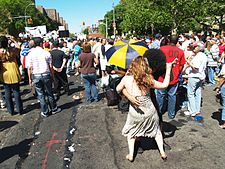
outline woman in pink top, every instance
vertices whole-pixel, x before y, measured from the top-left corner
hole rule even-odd
[[[155,80],[152,75],[152,71],[149,67],[148,62],[144,57],[138,56],[140,57],[135,58],[131,64],[126,75],[123,78],[119,84],[116,88],[118,92],[124,91],[123,92],[128,98],[131,102],[126,122],[122,131],[122,134],[127,137],[128,143],[129,153],[126,157],[126,159],[132,162],[133,160],[135,140],[139,137],[154,137],[157,143],[160,153],[162,159],[165,160],[168,158],[163,148],[163,139],[159,124],[159,118],[155,107],[152,102],[149,92],[150,88],[163,89],[167,87],[169,83],[172,64],[176,62],[176,59],[171,63],[167,63],[167,66],[165,78],[162,83]]]

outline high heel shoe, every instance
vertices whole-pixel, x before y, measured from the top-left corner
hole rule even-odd
[[[129,154],[127,154],[126,157],[127,160],[131,162],[133,162],[134,161],[133,156],[132,156]]]
[[[167,159],[167,155],[166,154],[164,155],[161,154],[160,156],[163,161],[166,161]]]

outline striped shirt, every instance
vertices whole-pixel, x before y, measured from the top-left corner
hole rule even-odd
[[[32,49],[28,55],[27,60],[27,66],[31,68],[32,70],[32,74],[37,74],[50,73],[49,66],[52,62],[52,58],[50,52],[49,52],[38,46],[37,47]]]

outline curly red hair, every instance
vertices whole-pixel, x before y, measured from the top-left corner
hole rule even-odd
[[[147,59],[141,56],[139,56],[134,59],[129,67],[128,71],[128,75],[133,75],[134,78],[140,90],[146,90],[150,87],[152,87],[154,79],[152,75],[152,70],[149,66]]]

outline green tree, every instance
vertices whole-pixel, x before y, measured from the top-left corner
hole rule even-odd
[[[12,35],[17,36],[18,36],[18,33],[24,31],[25,23],[25,17],[17,18],[16,17],[25,15],[25,9],[26,11],[26,15],[31,17],[33,21],[33,24],[28,26],[31,26],[46,25],[48,30],[52,30],[57,28],[60,24],[56,22],[45,16],[41,13],[32,5],[28,6],[30,4],[34,1],[31,0],[1,0],[0,3],[0,24],[1,24],[0,28],[0,32],[6,33],[4,32],[6,32]]]
[[[88,28],[84,28],[86,29],[82,30],[82,33],[88,35],[89,35],[89,29]]]
[[[122,19],[118,26],[121,32],[129,32],[129,31],[137,33],[139,35],[154,34],[160,32],[163,34],[173,33],[186,32],[192,30],[197,32],[202,30],[202,23],[209,18],[213,21],[217,20],[219,24],[221,29],[222,29],[224,25],[222,21],[225,11],[225,0],[162,0],[141,0],[143,1],[135,0],[121,0],[119,5],[121,9],[120,14]],[[105,15],[109,18],[112,18],[112,10]]]
[[[7,5],[2,3],[1,5],[0,3],[0,32],[2,32],[4,34],[8,34],[8,25],[11,21],[10,15],[10,11],[8,10]]]
[[[136,1],[138,0],[123,0],[125,1],[121,2],[125,7],[126,11],[123,22],[122,23],[123,30],[126,32],[130,31],[133,32],[133,31],[140,35],[153,34],[155,33],[153,32],[157,32],[160,30],[165,30],[165,31],[170,27],[171,23],[171,19],[170,15],[166,12],[161,10],[157,5],[153,4],[153,2],[148,0]]]

